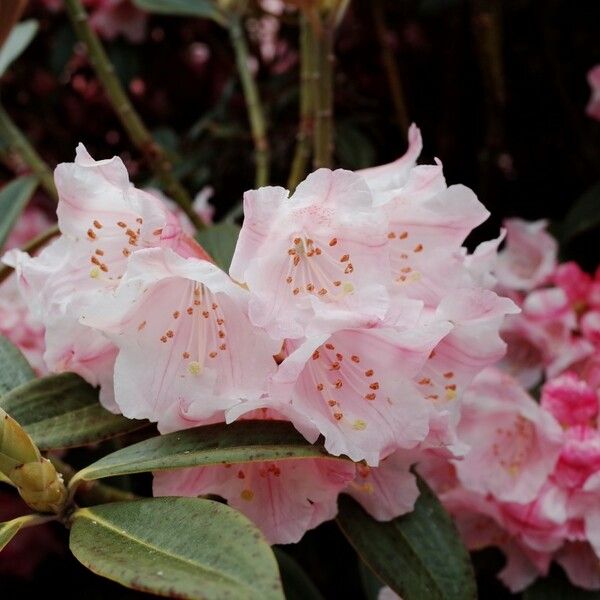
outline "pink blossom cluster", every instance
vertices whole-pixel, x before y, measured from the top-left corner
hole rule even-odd
[[[349,492],[377,519],[387,520],[411,510],[419,492],[409,468],[423,451],[457,457],[465,448],[456,435],[463,395],[475,376],[502,357],[506,346],[498,333],[505,315],[518,311],[513,302],[489,289],[495,282],[490,273],[499,240],[484,243],[470,255],[462,245],[466,236],[489,215],[471,190],[461,185],[446,186],[441,164],[416,166],[422,144],[419,129],[411,127],[408,152],[394,163],[358,172],[321,169],[310,175],[292,194],[280,187],[267,187],[244,194],[245,219],[228,275],[213,264],[160,199],[131,185],[121,159],[94,161],[80,144],[75,162],[57,166],[55,179],[60,198],[57,217],[62,236],[34,258],[13,250],[4,260],[16,266],[21,291],[33,314],[45,325],[46,363],[52,372],[73,371],[100,387],[103,405],[128,417],[156,421],[161,433],[240,418],[289,420],[311,443],[321,436],[331,458],[213,466],[155,474],[155,494],[219,494],[254,520],[273,543],[295,542],[309,529],[336,515],[338,493]]]
[[[499,576],[512,591],[521,591],[539,576],[546,574],[553,560],[561,565],[574,585],[589,589],[600,589],[600,484],[599,375],[600,273],[590,277],[574,263],[556,264],[556,242],[544,231],[545,223],[507,222],[507,246],[500,254],[495,268],[499,286],[523,308],[520,314],[508,317],[501,333],[508,344],[506,359],[478,375],[465,395],[458,436],[470,448],[463,458],[447,460],[429,456],[418,467],[455,518],[464,540],[472,550],[494,545],[504,552],[508,561]],[[539,404],[524,389],[538,383],[546,375]]]
[[[556,265],[557,243],[545,230],[546,223],[542,221],[531,223],[514,219],[506,222],[507,245],[499,255],[496,268],[499,290],[513,298],[521,309],[521,313],[507,318],[502,330],[502,336],[508,344],[507,353],[501,364],[501,368],[514,376],[527,388],[533,387],[545,377],[554,377],[569,368],[593,379],[592,384],[600,384],[600,366],[598,355],[600,348],[600,268],[593,277],[586,273],[573,261]]]
[[[573,373],[567,372],[549,381],[543,388],[540,405],[534,401],[513,378],[495,369],[488,369],[477,377],[466,395],[458,435],[472,448],[463,459],[446,461],[430,457],[421,464],[420,471],[434,488],[455,519],[463,538],[471,550],[495,545],[505,553],[508,562],[498,576],[514,592],[524,589],[538,577],[546,574],[553,560],[561,565],[574,585],[589,589],[600,589],[600,477],[600,431],[598,427],[598,390]]]

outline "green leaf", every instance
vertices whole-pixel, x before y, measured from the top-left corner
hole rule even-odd
[[[0,551],[2,551],[5,547],[20,530],[20,529],[29,524],[33,521],[39,519],[39,515],[26,515],[14,519],[10,521],[0,523]]]
[[[239,226],[233,223],[228,223],[224,222],[199,231],[196,236],[196,239],[213,258],[218,266],[222,269],[227,272],[229,268],[235,249],[240,230]]]
[[[278,562],[286,600],[324,600],[321,594],[314,584],[294,558],[279,548],[273,548],[274,552]]]
[[[183,16],[205,18],[210,18],[223,25],[226,23],[226,18],[214,0],[133,0],[134,4],[139,8],[147,12],[177,16]]]
[[[436,497],[423,481],[419,479],[420,496],[413,512],[388,522],[379,522],[370,517],[353,498],[344,495],[340,497],[338,523],[341,529],[362,559],[377,576],[381,580],[405,600],[473,600],[477,597],[474,575],[468,552],[461,542],[456,528]]]
[[[0,398],[0,406],[20,423],[41,450],[75,447],[95,443],[144,426],[148,422],[128,419],[120,415],[114,415],[101,406],[98,399],[98,391],[74,373],[64,373],[57,375],[52,375],[26,383],[14,389]]]
[[[575,587],[568,579],[562,570],[554,564],[548,577],[538,580],[523,593],[523,600],[600,600],[600,591],[588,591]]]
[[[92,480],[106,477],[152,471],[220,464],[280,460],[296,458],[313,458],[329,456],[321,444],[310,444],[293,427],[290,423],[281,421],[256,421],[248,420],[233,423],[229,425],[222,423],[185,430],[151,438],[119,450],[106,456],[77,473],[70,484],[83,480]]]
[[[37,179],[33,176],[24,176],[14,180],[0,189],[0,248],[3,247],[13,227],[32,196],[37,186]]]
[[[14,26],[6,41],[0,50],[0,77],[5,73],[7,69],[22,53],[28,46],[38,30],[38,22],[34,20],[26,20],[19,23]]]
[[[558,224],[558,228],[563,242],[569,241],[582,233],[600,226],[600,180],[582,195],[574,204],[567,214],[562,224]]]
[[[200,600],[284,600],[276,560],[267,542],[255,526],[240,513],[223,504],[208,500],[192,498],[157,498],[128,502],[121,502],[77,510],[74,514],[70,538],[70,548],[77,559],[93,572],[131,588],[164,596]]]
[[[5,337],[0,334],[0,397],[19,385],[35,379],[35,373],[19,349],[15,346]]]

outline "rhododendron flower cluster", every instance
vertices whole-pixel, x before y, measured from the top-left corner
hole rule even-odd
[[[545,223],[507,222],[508,239],[495,267],[499,287],[511,295],[522,308],[521,314],[508,317],[501,333],[508,343],[507,357],[497,365],[503,370],[489,368],[478,375],[465,395],[457,436],[470,447],[465,456],[457,460],[428,456],[421,462],[420,469],[455,518],[466,544],[473,550],[495,545],[505,553],[507,562],[499,576],[513,592],[525,589],[537,576],[546,575],[553,560],[561,565],[574,585],[589,589],[600,589],[600,524],[599,513],[600,430],[598,418],[600,403],[598,316],[600,277],[587,275],[574,263],[556,264],[556,242],[544,231]],[[538,383],[545,373],[546,377],[538,404],[524,389]]]
[[[268,187],[245,193],[245,218],[228,276],[214,265],[159,198],[134,188],[120,159],[94,161],[81,145],[74,163],[58,165],[55,177],[59,194],[58,219],[62,236],[34,258],[15,251],[4,259],[16,266],[21,291],[46,331],[45,364],[54,372],[73,371],[102,388],[101,399],[106,407],[130,417],[155,421],[162,432],[238,418],[287,419],[312,443],[321,435],[332,458],[207,467],[156,475],[155,494],[220,494],[253,519],[274,543],[298,541],[305,531],[336,515],[336,496],[345,489],[378,519],[388,520],[412,509],[419,490],[409,469],[421,450],[457,456],[465,449],[455,434],[463,395],[475,375],[502,357],[506,346],[498,334],[504,315],[518,312],[514,302],[488,289],[493,280],[489,272],[499,240],[483,244],[470,256],[462,245],[466,236],[489,215],[470,189],[460,185],[446,186],[441,164],[416,166],[422,143],[418,128],[411,127],[408,153],[391,164],[357,172],[321,169],[310,175],[291,196],[284,188]]]
[[[600,468],[600,431],[598,427],[599,400],[597,390],[573,373],[565,373],[547,382],[542,391],[541,404],[537,404],[512,377],[490,368],[479,376],[466,394],[459,434],[471,448],[464,460],[445,462],[431,458],[422,463],[421,470],[455,518],[465,542],[473,550],[495,545],[505,553],[508,561],[499,576],[512,591],[521,591],[540,575],[546,575],[553,560],[559,563],[575,585],[588,589],[600,589],[600,575],[597,564],[600,559],[600,536],[598,472]]]

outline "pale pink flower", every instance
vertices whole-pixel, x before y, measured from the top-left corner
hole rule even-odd
[[[566,293],[562,288],[554,287],[531,291],[524,299],[521,314],[509,317],[502,328],[502,336],[508,344],[507,354],[500,367],[517,378],[525,387],[531,387],[539,382],[543,371],[550,377],[556,376],[566,369],[590,356],[594,350],[593,345],[578,334],[578,319]]]
[[[546,282],[550,277],[555,269],[558,246],[553,237],[546,232],[547,222],[543,220],[532,222],[527,222],[520,219],[507,219],[504,225],[507,232],[507,242],[505,247],[499,254],[496,269],[496,274],[500,287],[512,290],[528,291]]]
[[[587,74],[587,80],[591,89],[591,96],[586,107],[586,114],[590,117],[600,122],[600,64],[590,69]]]
[[[508,502],[530,502],[535,498],[557,462],[561,447],[562,435],[560,428],[552,416],[542,410],[522,389],[514,379],[494,369],[488,369],[477,377],[465,395],[458,432],[460,438],[472,448],[465,458],[455,462],[459,480],[467,488],[481,494],[493,494],[497,499]]]
[[[39,375],[47,374],[47,369],[43,359],[45,347],[44,338],[44,327],[31,313],[20,294],[15,276],[10,276],[0,287],[0,333],[21,350],[30,364]]]
[[[119,158],[95,161],[80,144],[74,163],[63,163],[56,168],[55,180],[59,195],[58,222],[62,236],[33,258],[22,252],[12,251],[3,259],[16,267],[20,290],[34,317],[46,327],[46,350],[44,359],[51,372],[74,371],[93,384],[102,386],[101,400],[108,409],[117,410],[112,397],[112,375],[116,349],[106,337],[81,325],[79,320],[84,311],[99,298],[114,290],[125,271],[130,255],[141,248],[164,246],[172,248],[185,256],[202,254],[201,249],[182,232],[176,220],[156,198],[132,186],[123,162]]]
[[[203,494],[216,494],[226,499],[231,506],[241,511],[257,525],[272,544],[285,544],[298,542],[307,530],[313,529],[323,522],[334,518],[337,513],[337,496],[354,477],[355,465],[347,460],[324,459],[291,459],[273,462],[258,462],[221,465],[155,473],[153,490],[155,496],[176,495],[196,497]]]
[[[416,330],[387,327],[364,329],[342,329],[329,336],[325,334],[308,338],[302,342],[288,340],[285,345],[287,356],[272,379],[269,388],[269,398],[262,402],[241,404],[230,411],[228,420],[260,406],[271,407],[292,421],[297,429],[310,441],[315,441],[319,434],[324,434],[326,450],[335,455],[345,454],[354,460],[365,460],[373,466],[397,447],[410,448],[415,446],[427,436],[430,407],[424,402],[417,386],[412,380],[427,359],[432,349],[449,328],[448,323],[437,323]]]
[[[409,471],[415,460],[415,456],[409,452],[397,451],[381,461],[377,467],[373,467],[360,463],[356,466],[357,475],[345,491],[356,499],[371,516],[380,521],[387,521],[412,511],[419,494],[415,476]]]
[[[372,466],[398,448],[437,447],[459,451],[462,447],[454,432],[460,413],[460,397],[475,375],[501,357],[506,349],[497,332],[505,315],[518,311],[513,302],[484,288],[493,281],[489,272],[499,240],[484,244],[470,257],[462,245],[470,230],[483,221],[488,214],[472,192],[462,186],[446,186],[440,165],[414,166],[422,145],[419,130],[413,126],[409,133],[409,150],[394,163],[355,173],[322,169],[309,176],[290,199],[282,188],[265,188],[245,194],[245,220],[231,268],[232,277],[247,285],[250,292],[249,317],[255,325],[266,328],[272,336],[286,338],[284,360],[270,383],[267,400],[230,410],[228,420],[258,406],[270,406],[285,415],[311,441],[324,434],[327,451],[365,461]]]
[[[31,313],[19,292],[17,282],[17,278],[13,275],[0,285],[0,334],[5,336],[22,351],[28,361],[38,374],[45,374],[47,370],[43,358],[45,348],[44,339],[44,327]],[[12,229],[3,250],[9,250],[23,245],[47,229],[52,222],[43,211],[34,206],[28,206]]]
[[[127,271],[114,294],[100,299],[82,312],[81,322],[106,335],[119,351],[114,370],[115,400],[121,412],[131,418],[146,418],[157,422],[162,432],[189,427],[191,422],[207,419],[242,400],[255,400],[265,392],[267,376],[275,370],[273,355],[279,351],[280,343],[267,337],[265,333],[251,325],[246,315],[248,293],[235,283],[212,263],[192,257],[184,259],[169,249],[157,248],[137,251],[129,260]]]
[[[571,582],[576,586],[589,590],[600,590],[600,571],[598,567],[599,558],[589,543],[580,541],[566,542],[555,556],[556,562],[562,566]]]
[[[244,198],[245,218],[230,269],[231,276],[251,290],[249,309],[250,318],[255,325],[266,328],[274,338],[298,338],[324,331],[331,320],[339,327],[344,321],[356,323],[356,314],[362,315],[365,321],[383,319],[388,309],[386,286],[389,280],[389,266],[387,226],[384,214],[374,209],[372,196],[362,177],[349,171],[320,169],[300,184],[291,199],[283,188],[269,187],[245,193]]]
[[[229,504],[244,513],[260,528],[271,543],[294,543],[300,540],[305,532],[337,516],[337,496],[351,482],[355,475],[356,465],[350,461],[330,458],[291,459],[198,467],[154,473],[153,495],[157,496],[176,495],[196,497],[205,494],[216,494],[227,500]],[[273,410],[261,409],[245,414],[242,420],[281,420],[282,416]],[[219,412],[210,419],[187,423],[186,427],[223,422],[223,412]]]

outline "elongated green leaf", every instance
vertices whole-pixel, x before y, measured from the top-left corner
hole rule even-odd
[[[288,554],[279,548],[274,548],[274,552],[278,562],[286,600],[324,600],[322,595],[297,561]]]
[[[0,551],[5,547],[20,530],[22,528],[34,520],[38,519],[38,515],[24,515],[26,516],[19,517],[9,521],[0,523]]]
[[[31,176],[24,176],[16,179],[3,187],[0,191],[0,249],[4,245],[14,225],[30,199],[37,186],[37,181],[35,177]]]
[[[379,522],[370,517],[354,500],[347,496],[340,497],[340,511],[337,519],[341,529],[363,560],[381,580],[405,600],[471,600],[476,598],[476,587],[473,570],[467,550],[461,542],[455,526],[433,493],[423,481],[419,480],[420,495],[413,512],[388,522]]]
[[[523,600],[600,600],[600,591],[588,591],[575,587],[560,569],[554,564],[549,575],[543,579],[539,579],[523,593]]]
[[[114,415],[101,406],[98,399],[98,391],[73,372],[58,375],[52,375],[23,384],[0,398],[0,406],[21,424],[41,450],[75,447],[104,440],[143,426],[148,422],[128,419],[120,415]]]
[[[218,266],[227,272],[229,268],[235,249],[240,230],[239,226],[233,223],[226,223],[224,222],[200,231],[196,235],[197,240],[213,258]]]
[[[15,346],[5,337],[0,335],[0,397],[14,388],[35,378],[35,373],[19,349]]]
[[[224,24],[226,19],[214,0],[133,0],[134,4],[139,8],[148,12],[168,15],[207,18],[213,19],[219,23]]]
[[[281,421],[248,421],[234,422],[230,425],[220,424],[205,426],[155,437],[124,448],[106,456],[77,473],[71,483],[83,480],[92,480],[106,477],[152,471],[218,464],[321,457],[328,456],[321,443],[310,445],[293,427],[290,423]]]
[[[208,500],[191,498],[158,498],[127,502],[121,502],[77,510],[74,515],[69,545],[76,558],[92,571],[128,587],[168,597],[204,600],[284,600],[275,558],[264,537],[250,521],[238,512],[222,504]]]
[[[5,73],[7,69],[21,54],[28,46],[38,30],[38,22],[34,20],[26,20],[14,26],[4,44],[0,50],[0,77]]]
[[[563,242],[569,241],[580,234],[600,226],[600,182],[598,182],[584,193],[575,203],[567,214],[562,224],[558,224],[559,233]]]

